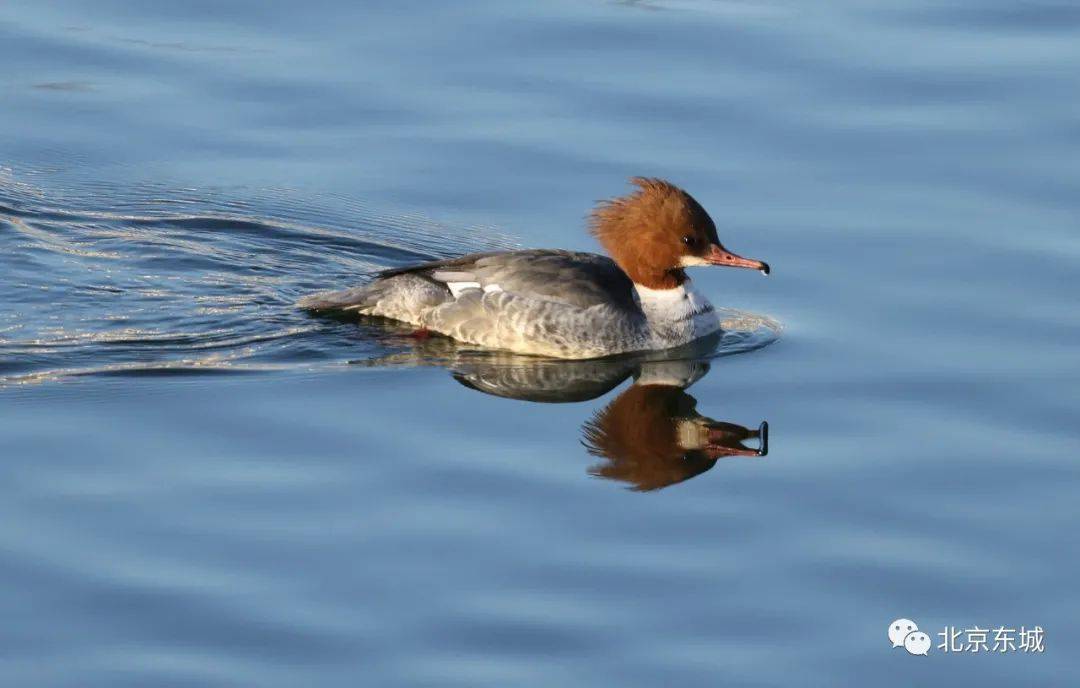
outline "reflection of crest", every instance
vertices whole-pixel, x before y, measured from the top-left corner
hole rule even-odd
[[[591,475],[628,482],[635,491],[648,491],[658,489],[686,480],[712,468],[719,458],[727,456],[764,456],[767,451],[767,424],[763,423],[757,431],[739,425],[714,421],[697,413],[695,399],[678,386],[654,384],[635,384],[623,392],[583,426],[584,443],[590,454],[607,460],[590,468]],[[741,443],[748,439],[759,439],[760,449],[749,449]]]

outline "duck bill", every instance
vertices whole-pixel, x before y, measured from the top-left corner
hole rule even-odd
[[[770,268],[768,264],[762,261],[742,257],[728,251],[718,244],[711,244],[709,252],[705,255],[705,260],[708,264],[713,265],[754,269],[759,271],[766,275],[770,274]]]

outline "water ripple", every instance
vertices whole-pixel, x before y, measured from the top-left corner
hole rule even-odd
[[[374,271],[406,263],[483,249],[511,247],[511,240],[490,228],[449,227],[419,215],[379,212],[346,198],[330,196],[302,200],[284,190],[266,190],[245,196],[190,189],[169,190],[154,186],[117,189],[93,182],[62,194],[46,192],[9,174],[0,175],[0,244],[9,277],[0,288],[0,300],[16,305],[8,324],[0,320],[0,384],[21,384],[96,374],[138,374],[240,372],[346,360],[360,353],[386,353],[375,343],[359,344],[354,334],[312,345],[311,337],[328,331],[344,333],[345,325],[314,322],[293,307],[296,297],[326,284],[355,282]]]

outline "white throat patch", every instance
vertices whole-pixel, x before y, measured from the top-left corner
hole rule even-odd
[[[680,258],[680,266],[683,267],[706,266],[710,264],[703,258],[691,255],[685,255]]]
[[[713,307],[703,295],[695,289],[691,281],[687,279],[682,286],[669,289],[653,289],[635,284],[635,288],[639,304],[648,322],[658,346],[666,348],[683,344],[716,331],[719,327],[719,319]]]

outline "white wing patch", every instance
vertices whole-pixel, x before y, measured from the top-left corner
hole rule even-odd
[[[445,284],[455,299],[459,298],[463,292],[473,289],[481,289],[481,284],[476,279],[476,275],[469,271],[438,270],[432,273],[432,278]],[[498,284],[489,284],[482,287],[484,293],[494,293],[504,291]]]
[[[472,289],[480,289],[480,282],[470,281],[468,282],[447,282],[446,285],[455,299],[460,297],[461,294],[466,291]]]
[[[436,270],[431,275],[434,280],[446,283],[455,282],[463,282],[474,281],[476,278],[472,272],[464,271]]]

